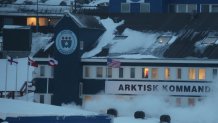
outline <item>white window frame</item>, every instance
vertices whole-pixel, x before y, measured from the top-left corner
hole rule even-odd
[[[190,13],[192,12],[188,12],[188,5],[195,5],[195,7],[197,12],[197,4],[174,4],[176,9],[176,13]],[[180,5],[185,5],[185,12],[179,12],[178,7]]]
[[[129,3],[121,3],[121,13],[130,13],[131,8],[131,4]],[[123,5],[128,5],[129,9],[124,11],[123,9]]]
[[[103,78],[104,74],[103,73],[103,67],[101,66],[97,66],[96,69],[96,78]],[[98,76],[98,67],[100,71],[101,68],[101,76]],[[99,73],[99,75],[100,75],[100,74]]]
[[[202,14],[202,5],[209,5],[209,13],[218,13],[218,12],[214,12],[212,11],[212,7],[213,5],[217,5],[218,7],[218,4],[201,4],[200,7],[200,11]]]
[[[150,11],[150,3],[140,3],[140,13],[150,13],[151,9]],[[148,11],[143,11],[142,9],[142,5],[144,5],[148,7]]]

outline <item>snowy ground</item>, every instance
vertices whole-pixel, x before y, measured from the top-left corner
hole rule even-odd
[[[136,99],[131,101],[126,101],[124,100],[119,102],[114,98],[110,98],[102,97],[98,103],[94,102],[89,104],[86,104],[83,108],[76,106],[72,104],[64,105],[60,107],[58,106],[53,106],[45,104],[41,104],[25,101],[25,98],[22,100],[0,99],[0,118],[4,118],[7,116],[17,116],[42,115],[46,116],[51,115],[67,116],[72,115],[94,115],[100,113],[93,111],[97,109],[107,105],[111,105],[115,107],[120,111],[122,115],[114,119],[114,123],[159,123],[159,116],[162,114],[169,114],[171,117],[171,123],[217,123],[218,119],[217,115],[218,113],[218,107],[217,109],[218,99],[217,92],[215,92],[201,103],[193,107],[179,107],[181,108],[171,106],[163,102],[162,98],[158,97],[148,96],[140,96]],[[151,118],[141,119],[134,119],[133,114],[130,112],[134,109],[138,109],[142,110],[151,115]]]

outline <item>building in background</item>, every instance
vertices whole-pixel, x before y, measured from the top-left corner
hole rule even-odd
[[[217,8],[218,1],[214,0],[110,0],[109,3],[109,12],[112,13],[211,13],[218,12],[217,10],[218,6]]]

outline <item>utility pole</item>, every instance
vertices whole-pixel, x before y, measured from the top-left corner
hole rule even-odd
[[[36,15],[37,13],[36,18],[36,32],[40,31],[39,30],[38,27],[39,29],[39,23],[38,10],[38,0],[37,1],[37,10],[35,11],[37,11]]]

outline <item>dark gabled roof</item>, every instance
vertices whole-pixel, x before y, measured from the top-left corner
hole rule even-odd
[[[119,27],[118,28],[118,29],[122,29],[127,27],[135,30],[142,31],[159,31],[157,32],[164,31],[168,31],[177,32],[186,29],[192,29],[196,31],[211,30],[218,30],[218,24],[217,22],[218,18],[217,13],[199,13],[195,14],[185,13],[150,13],[150,14],[130,15],[121,15],[120,19],[122,20],[123,19],[125,20],[124,24]]]
[[[86,15],[80,14],[72,14],[68,12],[67,14],[71,17],[74,22],[81,28],[97,29],[105,30],[104,26],[101,24],[97,18],[98,17]]]
[[[119,33],[121,34],[125,28],[129,28],[135,30],[145,32],[172,32],[176,34],[177,38],[175,42],[169,46],[167,50],[163,53],[163,57],[170,58],[178,58],[191,57],[204,58],[206,57],[210,59],[218,59],[218,46],[216,43],[206,46],[203,52],[200,52],[196,51],[196,47],[195,44],[200,41],[201,41],[205,38],[208,37],[210,32],[218,32],[218,14],[216,13],[200,13],[196,14],[178,13],[173,13],[159,14],[155,13],[157,14],[153,14],[131,15],[124,15],[120,17],[120,18],[125,20],[123,25],[122,25],[117,28]]]

